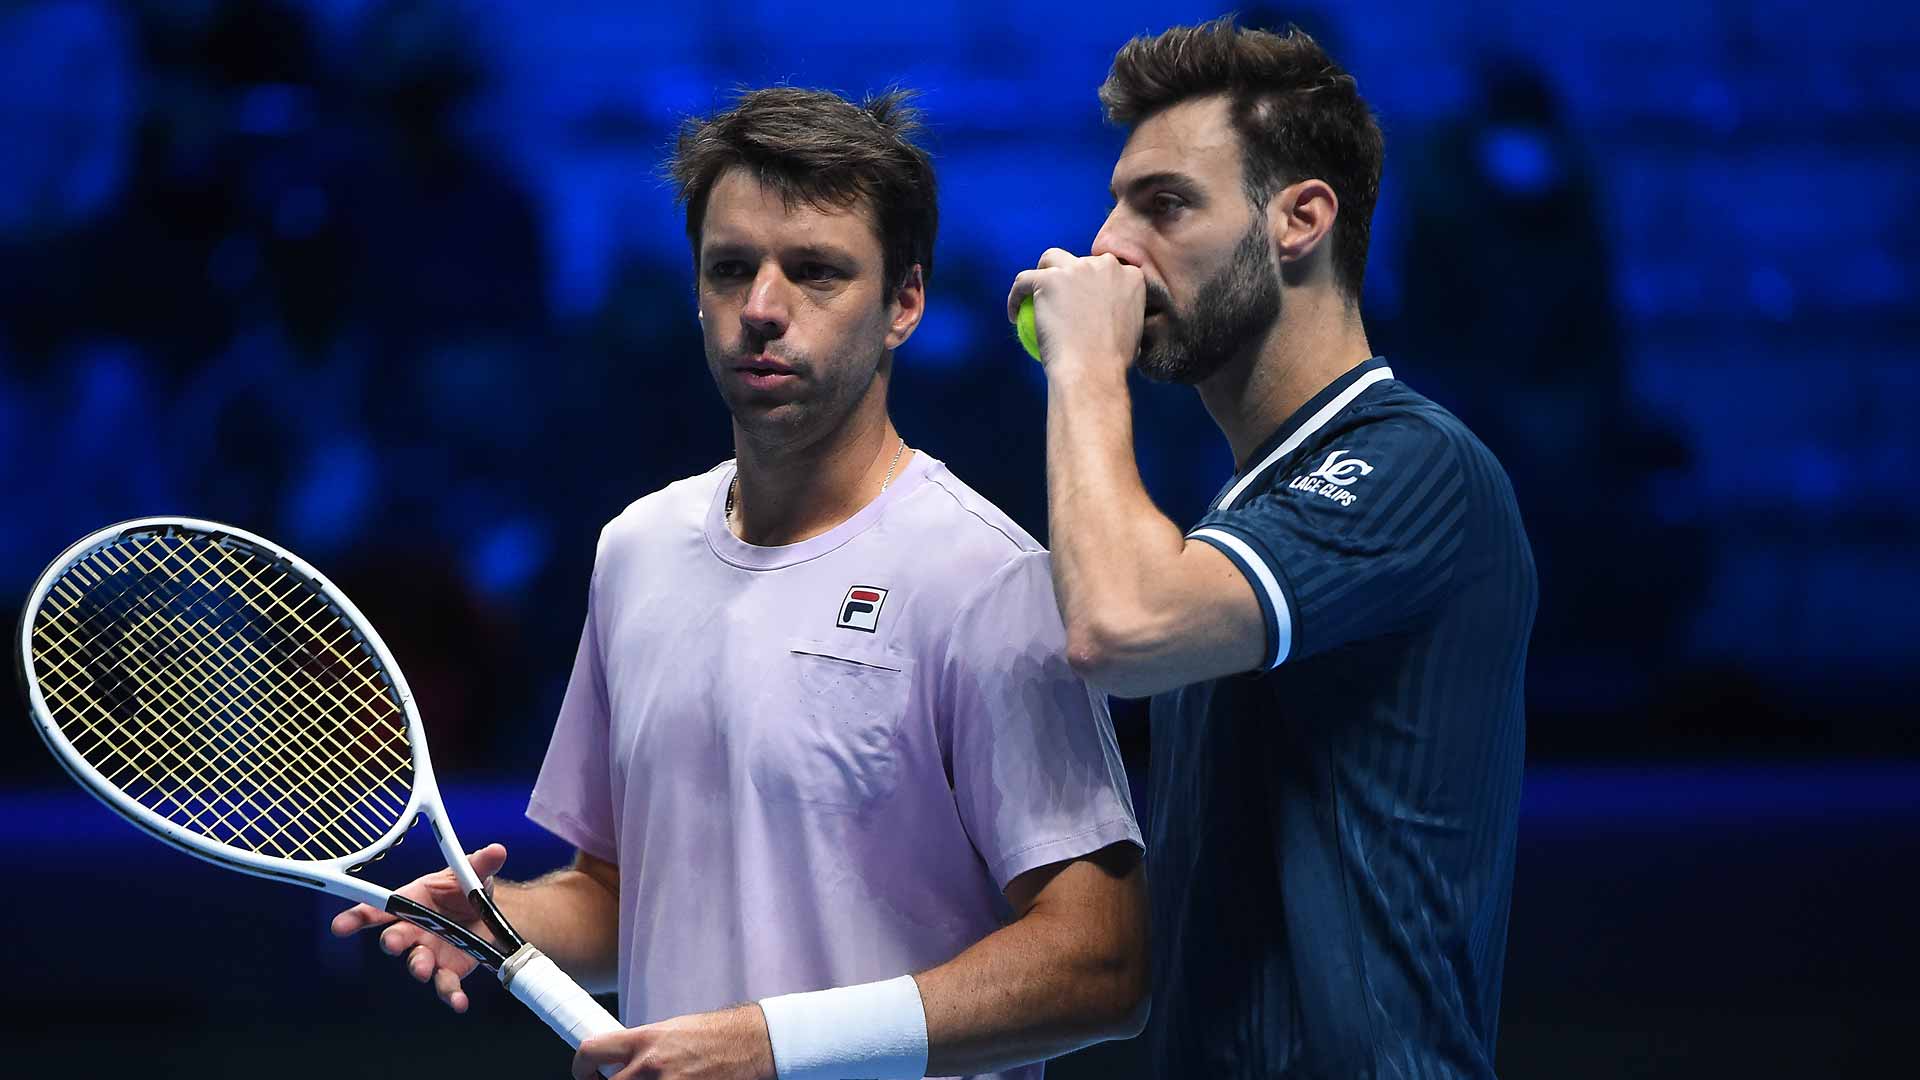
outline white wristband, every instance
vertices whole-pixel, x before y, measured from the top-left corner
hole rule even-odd
[[[908,974],[891,980],[768,998],[758,1002],[765,1017],[779,1080],[845,1080],[853,1077],[877,1080],[922,1080],[928,1062],[928,1037],[923,1003],[915,980]]]

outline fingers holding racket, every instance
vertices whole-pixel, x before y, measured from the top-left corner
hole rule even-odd
[[[396,893],[432,908],[484,935],[484,922],[450,868],[425,875],[398,889]],[[365,928],[393,923],[399,918],[391,913],[367,904],[358,904],[335,916],[331,923],[331,930],[336,936],[347,937]],[[508,853],[503,845],[494,842],[472,853],[467,857],[476,875],[483,881],[495,876],[504,865]]]
[[[382,951],[403,959],[405,969],[417,981],[432,984],[438,997],[456,1012],[465,1012],[470,1002],[460,982],[478,966],[472,956],[439,936],[371,905],[359,904],[335,916],[330,927],[336,936],[345,937],[371,927],[384,927],[378,938]],[[427,906],[491,941],[492,935],[482,916],[473,907],[451,869],[425,875],[395,892]],[[469,855],[470,866],[483,881],[497,873],[505,863],[506,848],[493,843]]]
[[[415,981],[432,984],[438,997],[457,1013],[466,1011],[469,1001],[460,984],[479,965],[472,957],[433,934],[405,923],[390,927],[381,934],[379,944],[384,952],[401,958],[408,973]]]

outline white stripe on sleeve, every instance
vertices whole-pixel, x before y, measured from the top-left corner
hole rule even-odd
[[[1252,547],[1236,536],[1217,528],[1205,527],[1188,534],[1190,538],[1204,537],[1217,542],[1239,555],[1253,572],[1256,587],[1265,593],[1275,614],[1276,630],[1275,653],[1264,669],[1271,670],[1284,662],[1290,652],[1291,638],[1291,619],[1290,610],[1276,576]]]

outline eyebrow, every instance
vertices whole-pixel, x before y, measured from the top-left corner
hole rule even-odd
[[[784,258],[800,258],[858,266],[860,260],[850,251],[834,245],[814,243],[781,250],[779,254]],[[758,250],[757,245],[747,242],[715,239],[703,245],[703,258],[736,255]]]
[[[1144,188],[1163,186],[1178,188],[1192,194],[1198,194],[1199,184],[1191,175],[1175,171],[1164,170],[1143,175],[1128,181],[1125,186],[1126,191],[1130,196]],[[1119,200],[1119,191],[1110,185],[1109,194],[1113,202],[1117,204]]]

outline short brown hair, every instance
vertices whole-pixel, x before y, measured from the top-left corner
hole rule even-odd
[[[790,207],[802,200],[822,209],[848,209],[864,198],[872,207],[883,252],[885,281],[889,292],[903,285],[912,266],[920,266],[923,280],[930,279],[937,220],[936,186],[930,156],[912,140],[920,129],[918,111],[908,104],[913,92],[894,88],[857,104],[829,91],[780,86],[740,93],[732,107],[709,118],[690,118],[681,125],[667,170],[685,210],[687,234],[698,259],[705,211],[713,186],[729,167],[745,167],[761,183],[778,192]]]
[[[1332,263],[1338,286],[1357,303],[1364,279],[1372,213],[1377,200],[1384,153],[1383,136],[1374,115],[1358,94],[1356,80],[1339,66],[1311,36],[1293,26],[1285,35],[1236,27],[1231,14],[1196,26],[1174,27],[1155,37],[1138,37],[1128,42],[1117,54],[1099,95],[1109,121],[1130,129],[1182,100],[1228,94],[1233,125],[1241,143],[1246,194],[1260,208],[1282,187],[1302,179],[1321,178],[1333,188],[1340,205],[1333,229]]]

